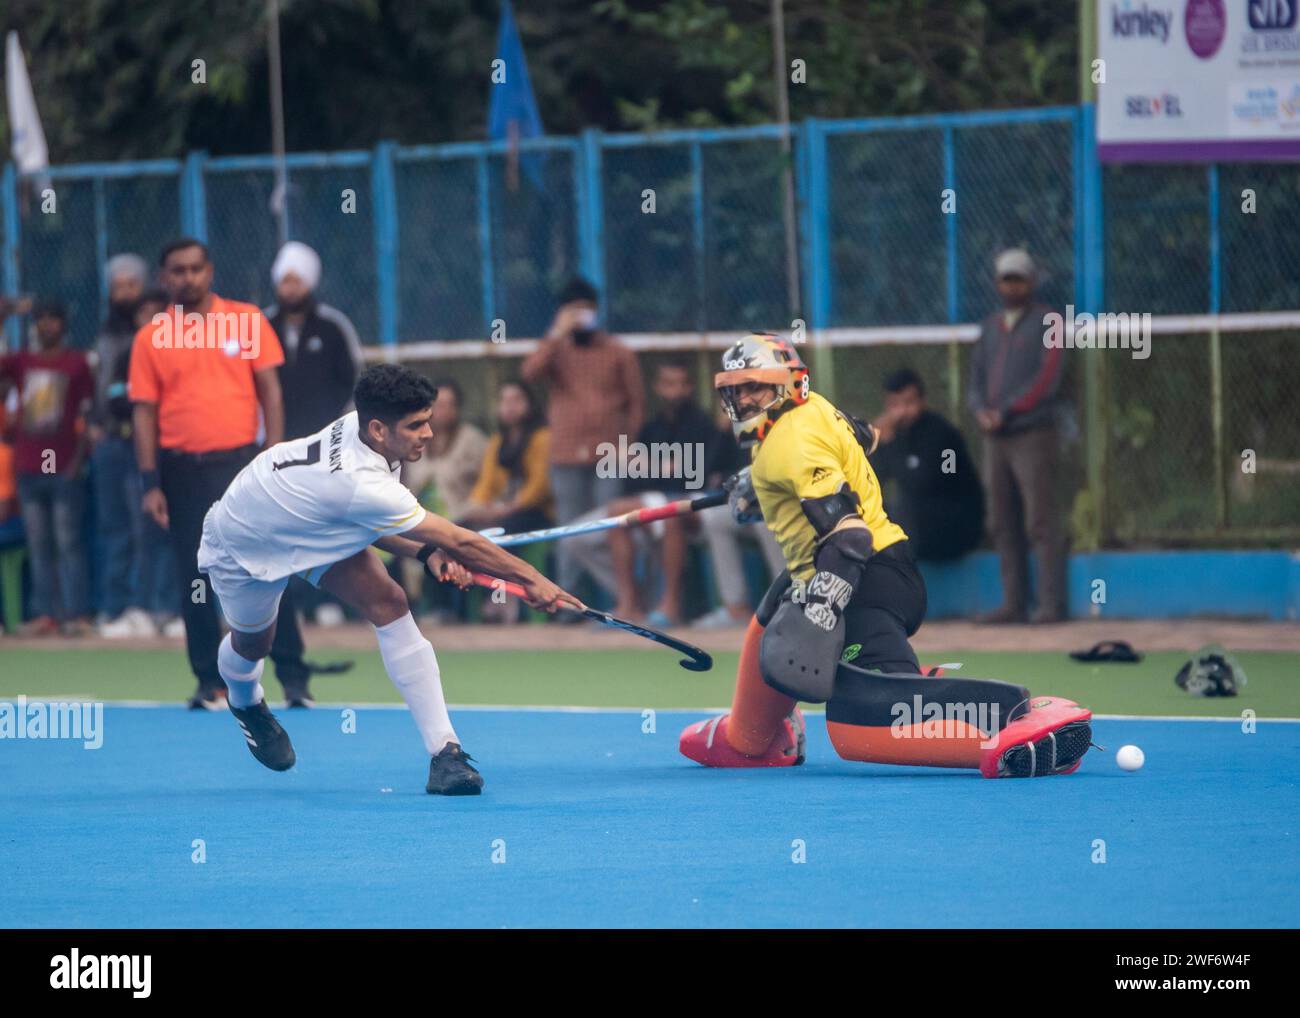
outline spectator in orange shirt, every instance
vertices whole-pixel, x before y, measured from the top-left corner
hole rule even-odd
[[[211,291],[213,268],[206,245],[190,237],[168,243],[161,252],[162,283],[173,306],[138,331],[133,343],[128,386],[133,408],[133,428],[146,512],[171,535],[190,665],[199,685],[188,705],[193,709],[222,709],[225,705],[225,685],[216,669],[221,632],[207,579],[198,572],[196,559],[204,517],[240,470],[258,453],[259,408],[267,447],[283,439],[283,408],[277,370],[284,360],[278,338],[256,306],[224,299]],[[308,670],[302,659],[302,637],[290,604],[283,606],[271,655],[290,705],[309,706]]]

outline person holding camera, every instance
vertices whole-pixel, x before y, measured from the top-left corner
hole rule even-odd
[[[563,524],[622,495],[622,480],[596,468],[606,442],[617,446],[620,435],[635,437],[644,423],[645,395],[641,372],[634,352],[600,326],[597,290],[588,281],[578,278],[570,282],[560,294],[558,311],[539,348],[521,364],[521,374],[525,382],[545,385],[548,395],[548,424],[550,431],[550,477],[557,521]],[[576,581],[577,565],[559,546],[558,581],[566,589]]]

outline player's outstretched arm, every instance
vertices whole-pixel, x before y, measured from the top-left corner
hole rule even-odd
[[[378,544],[387,550],[417,558],[427,545],[442,549],[446,556],[473,571],[485,573],[498,578],[519,583],[524,589],[531,607],[554,612],[558,607],[567,606],[580,610],[585,608],[580,600],[559,587],[526,562],[504,550],[476,532],[457,525],[433,513],[427,513],[421,523],[396,538],[386,538]]]

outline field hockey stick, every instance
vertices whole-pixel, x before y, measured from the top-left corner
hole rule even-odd
[[[587,607],[580,611],[587,618],[645,638],[675,650],[686,657],[678,663],[685,669],[698,672],[711,670],[713,662],[711,655],[704,650],[659,631],[618,618],[608,613]],[[524,600],[526,596],[522,586],[480,573],[472,573],[474,584],[493,589],[502,589],[507,593]],[[567,605],[560,605],[568,610],[579,611]]]
[[[611,529],[639,526],[661,520],[682,516],[705,509],[727,504],[728,493],[720,490],[689,499],[682,499],[661,506],[638,509],[621,515],[585,522],[569,524],[545,529],[499,536],[488,533],[483,534],[500,547],[506,547],[559,539]]]

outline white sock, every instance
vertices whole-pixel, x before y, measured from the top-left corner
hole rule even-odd
[[[265,660],[250,661],[234,650],[231,633],[227,633],[220,644],[218,654],[218,670],[228,689],[228,701],[232,707],[245,708],[255,705],[264,699],[264,691],[260,683]]]
[[[382,627],[375,627],[380,651],[387,673],[407,704],[430,755],[436,755],[450,741],[458,741],[448,714],[440,681],[440,671],[434,650],[421,633],[410,612],[395,621]]]

